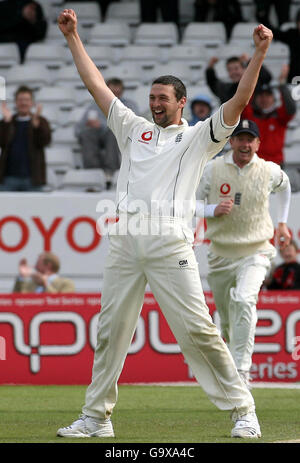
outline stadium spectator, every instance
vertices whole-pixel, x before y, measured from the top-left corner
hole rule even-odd
[[[226,30],[227,39],[230,39],[232,29],[235,24],[239,22],[243,22],[243,18],[239,1],[237,0],[195,0],[194,6],[195,10],[195,22],[223,22]]]
[[[165,22],[172,22],[178,25],[179,21],[179,0],[155,0],[151,1],[147,0],[139,0],[140,6],[141,22],[157,22],[158,18],[158,13],[160,10],[162,20]]]
[[[245,54],[239,57],[235,56],[229,57],[226,61],[226,67],[229,78],[231,82],[224,81],[218,78],[215,68],[215,64],[219,61],[218,57],[214,56],[210,58],[206,71],[206,80],[207,84],[211,90],[219,99],[221,104],[229,100],[235,93],[239,82],[249,62],[249,58],[247,54]],[[256,88],[258,88],[262,85],[268,83],[272,80],[272,76],[268,69],[264,66],[262,66]]]
[[[216,160],[211,161],[205,168],[198,192],[198,200],[208,200],[203,212],[207,221],[206,237],[211,241],[208,253],[208,262],[209,268],[207,280],[212,291],[221,322],[221,329],[242,378],[248,385],[253,352],[255,329],[257,319],[256,306],[259,291],[276,253],[275,248],[269,243],[275,233],[269,210],[269,196],[273,191],[278,198],[278,231],[277,236],[282,248],[290,243],[290,234],[286,224],[288,215],[290,200],[290,186],[288,177],[277,164],[263,161],[256,155],[260,140],[259,128],[252,120],[241,120],[230,139],[232,150]]]
[[[272,161],[284,167],[284,149],[285,137],[288,124],[294,117],[297,109],[296,104],[287,85],[284,83],[286,79],[288,70],[286,66],[283,66],[279,81],[279,85],[277,89],[279,93],[279,103],[276,102],[275,88],[269,85],[263,86],[258,89],[252,100],[251,104],[248,104],[243,113],[243,118],[250,119],[256,122],[259,128],[261,135],[261,142],[257,154],[267,161]]]
[[[17,89],[15,96],[16,114],[12,113],[4,101],[2,107],[3,120],[0,121],[0,147],[2,152],[0,158],[0,189],[3,191],[36,191],[41,189],[46,183],[46,170],[44,149],[51,141],[51,131],[49,123],[45,118],[41,116],[42,108],[40,104],[36,105],[35,112],[33,112],[34,103],[32,90],[26,86],[22,86]]]
[[[300,8],[296,15],[296,22],[295,27],[292,27],[286,30],[281,30],[278,28],[272,28],[275,40],[280,41],[288,45],[289,49],[289,72],[287,82],[291,83],[293,79],[298,77],[298,81],[300,81],[300,58],[299,60],[300,52]]]
[[[266,25],[270,25],[270,10],[272,6],[274,6],[277,19],[279,26],[284,23],[289,21],[290,8],[291,0],[254,0],[256,7],[256,18],[258,22]],[[272,29],[273,31],[273,26]]]
[[[193,98],[190,108],[191,110],[191,118],[189,121],[189,125],[194,125],[198,122],[200,121],[204,121],[206,119],[211,116],[212,108],[212,103],[210,97],[204,94],[200,94]]]
[[[45,38],[47,30],[47,21],[44,15],[42,7],[37,1],[27,0],[5,0],[0,2],[0,42],[14,42],[18,45],[20,56],[20,62],[23,63],[25,59],[26,50],[31,43],[42,40]]]
[[[73,282],[69,279],[60,277],[58,274],[60,267],[60,261],[58,257],[51,252],[44,252],[39,255],[34,269],[28,265],[27,261],[25,258],[20,261],[19,266],[19,274],[15,282],[13,289],[13,293],[71,293],[75,292],[75,287]]]
[[[297,256],[298,248],[296,243],[293,239],[288,246],[280,251],[280,254],[284,262],[273,270],[270,277],[265,281],[264,286],[266,288],[269,290],[300,290],[300,265],[297,261]]]
[[[120,168],[120,153],[116,139],[112,132],[107,126],[107,121],[98,105],[93,101],[87,108],[79,121],[75,126],[75,134],[79,142],[81,148],[83,164],[83,168],[102,168],[106,174],[109,183],[111,175]],[[122,80],[116,78],[112,78],[107,81],[108,86],[119,99],[127,106],[131,108],[134,112],[138,112],[137,106],[134,102],[123,97],[124,87]]]

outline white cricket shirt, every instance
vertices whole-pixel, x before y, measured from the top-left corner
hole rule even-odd
[[[136,115],[116,97],[111,104],[107,121],[108,126],[116,137],[122,157],[121,167],[117,184],[117,212],[131,213],[139,210],[142,213],[157,216],[164,216],[179,217],[190,223],[195,211],[196,201],[195,194],[204,168],[207,162],[221,150],[236,126],[229,126],[224,123],[223,116],[223,105],[208,119],[193,126],[189,126],[186,120],[182,119],[182,125],[173,125],[163,128],[141,117]]]

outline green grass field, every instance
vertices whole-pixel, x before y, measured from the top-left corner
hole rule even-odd
[[[63,443],[72,442],[97,443],[218,443],[241,443],[240,439],[229,438],[232,425],[228,412],[221,412],[209,401],[199,386],[130,386],[120,385],[119,390],[119,399],[113,414],[113,421],[116,438],[102,439],[67,439],[56,437],[57,428],[71,424],[80,413],[86,390],[86,386],[15,386],[0,386],[0,443]],[[261,425],[262,438],[258,440],[243,440],[242,442],[270,443],[275,441],[300,440],[300,389],[283,389],[253,388],[252,392],[256,402],[257,412]]]

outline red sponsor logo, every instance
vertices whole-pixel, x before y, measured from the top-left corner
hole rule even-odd
[[[225,183],[221,185],[220,190],[221,193],[226,195],[227,193],[228,195],[231,190],[231,188],[229,184],[227,183]]]
[[[137,140],[143,143],[148,143],[152,140],[153,134],[153,132],[152,131],[149,131],[142,133],[141,138],[141,140]]]

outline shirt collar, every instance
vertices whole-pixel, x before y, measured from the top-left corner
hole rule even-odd
[[[178,125],[179,124],[173,124],[168,126],[164,128],[154,123],[158,130],[163,131],[177,130],[183,128],[181,129],[185,129],[188,125],[188,123],[186,119],[182,118],[181,119],[182,124]]]
[[[238,167],[235,163],[233,159],[233,150],[228,151],[230,152],[225,153],[224,157],[225,159],[225,163],[230,164],[232,164]],[[251,160],[245,167],[253,164],[258,162],[258,156],[255,152]]]

